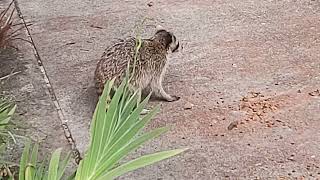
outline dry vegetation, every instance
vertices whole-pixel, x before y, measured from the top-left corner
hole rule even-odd
[[[14,15],[16,11],[14,5],[14,1],[12,1],[5,9],[1,10],[0,15],[0,49],[3,48],[12,47],[11,42],[14,40],[20,39],[21,40],[28,41],[19,37],[20,35],[19,31],[25,27],[21,25],[23,24],[21,23],[15,23],[14,20]]]

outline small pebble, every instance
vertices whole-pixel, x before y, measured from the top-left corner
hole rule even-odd
[[[152,7],[153,6],[153,2],[152,1],[146,4],[149,5],[147,6]]]
[[[255,166],[261,166],[262,164],[263,163],[259,163],[255,164]]]
[[[188,102],[184,105],[184,109],[187,110],[192,109],[194,105],[192,103]]]
[[[238,121],[234,121],[230,123],[228,127],[228,130],[231,130],[237,127],[239,123]]]
[[[292,156],[288,158],[288,160],[293,161],[294,161],[294,156],[293,158]]]
[[[320,90],[318,89],[312,92],[308,93],[310,96],[320,96]]]

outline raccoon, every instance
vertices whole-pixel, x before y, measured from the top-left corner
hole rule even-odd
[[[143,91],[151,91],[155,97],[165,101],[172,102],[181,99],[177,96],[168,94],[163,88],[162,83],[168,64],[167,59],[167,55],[170,51],[173,53],[178,51],[179,46],[179,42],[174,34],[158,26],[155,34],[150,39],[141,39],[141,45],[136,54],[138,40],[134,37],[130,37],[126,39],[120,40],[118,42],[106,49],[96,67],[94,79],[98,95],[101,95],[106,81],[115,78],[115,85],[118,86],[125,76],[127,70],[128,62],[130,62],[130,68],[129,73],[132,79],[129,86],[131,90],[139,89]],[[137,58],[135,59],[135,54]]]

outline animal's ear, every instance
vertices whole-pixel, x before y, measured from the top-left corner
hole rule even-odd
[[[167,49],[168,49],[171,43],[172,43],[172,37],[174,36],[163,27],[161,25],[157,25],[156,28],[156,35],[160,37],[161,37],[162,41],[165,45]]]
[[[166,29],[161,26],[161,25],[157,25],[156,27],[156,31],[158,32],[164,30]]]

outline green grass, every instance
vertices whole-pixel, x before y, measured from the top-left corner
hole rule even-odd
[[[8,164],[9,165],[14,163],[10,162],[9,162],[5,160],[3,154],[5,153],[7,145],[12,141],[15,142],[15,140],[14,136],[11,132],[9,127],[12,126],[11,120],[16,108],[16,104],[15,106],[7,97],[0,95],[0,168],[2,168],[2,170],[0,170],[0,173],[5,173],[9,175],[11,174]]]

